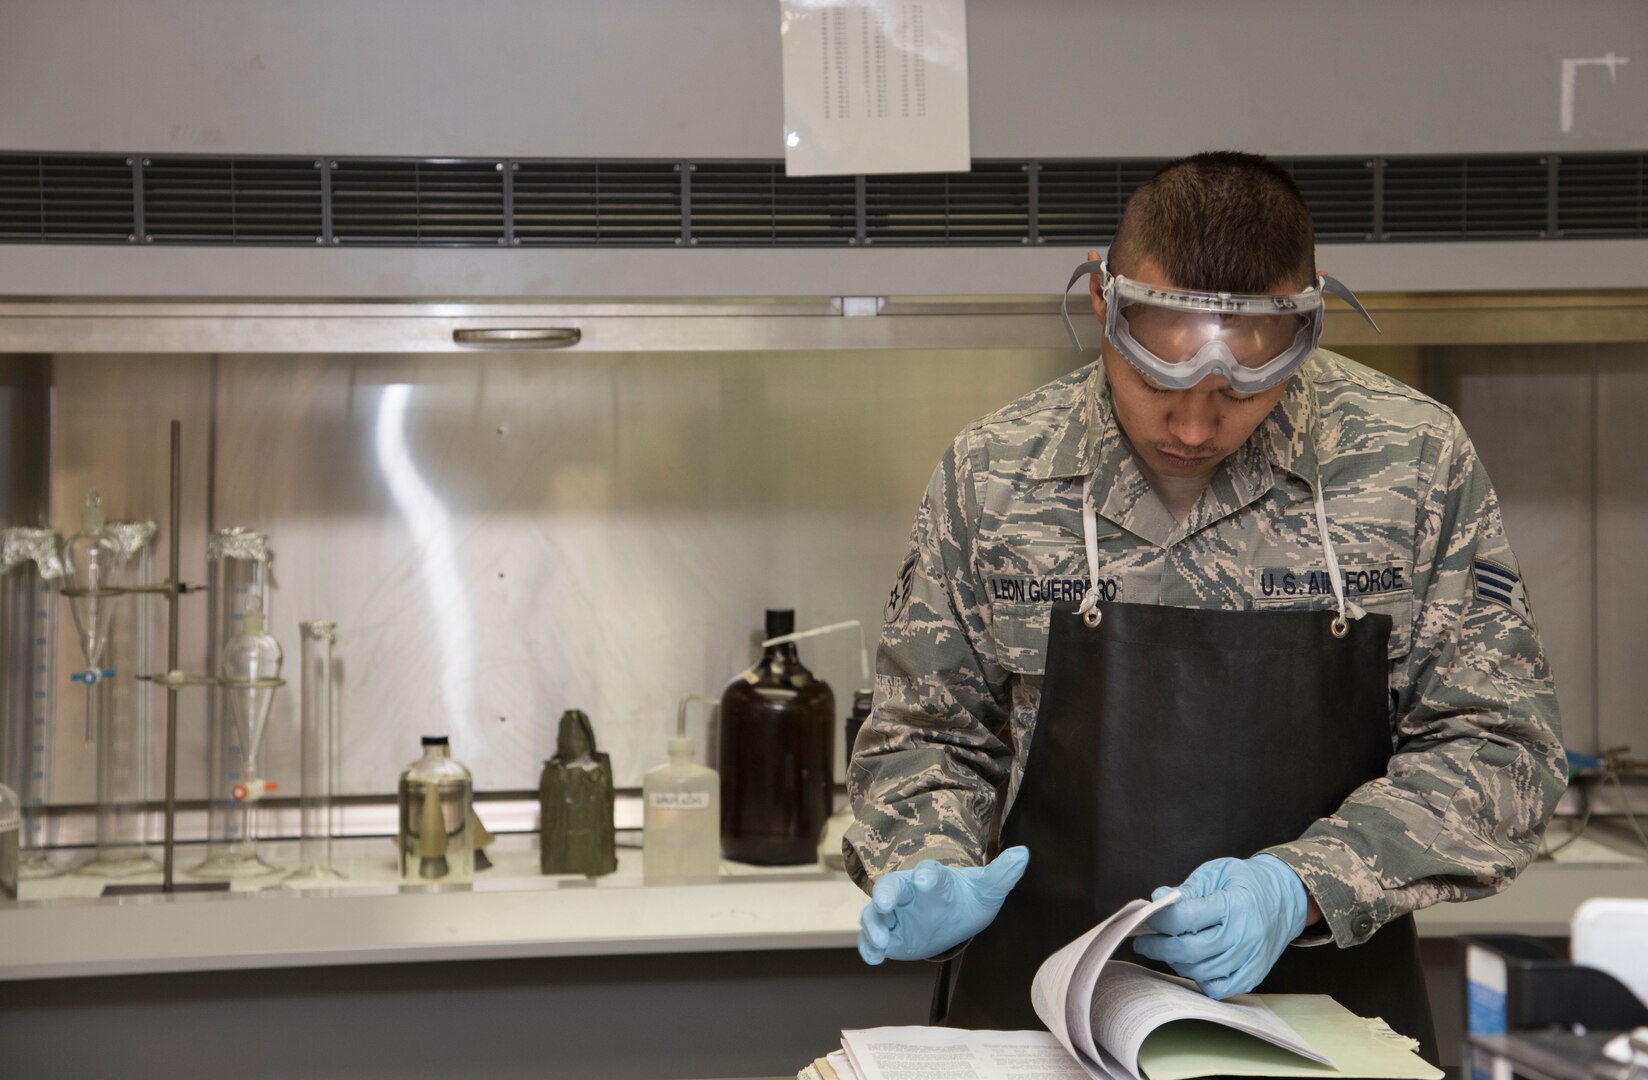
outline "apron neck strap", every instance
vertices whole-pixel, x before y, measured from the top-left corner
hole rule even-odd
[[[1097,586],[1099,579],[1097,532],[1097,519],[1092,492],[1095,474],[1091,472],[1084,478],[1082,492],[1082,513],[1085,547],[1089,573],[1089,587],[1077,609],[1077,614],[1081,615],[1089,626],[1096,626],[1100,620],[1096,605],[1100,595]]]
[[[1344,583],[1329,531],[1325,510],[1324,487],[1319,474],[1314,487],[1314,503],[1316,520],[1339,615],[1332,624],[1333,636],[1342,638],[1347,633],[1350,619],[1359,619],[1366,613],[1358,604],[1346,600]]]
[[[1361,606],[1346,599],[1344,582],[1328,527],[1322,481],[1319,477],[1313,486],[1315,515],[1332,588],[1335,596],[1338,614],[1332,625],[1333,636],[1343,638],[1348,631],[1350,620],[1362,618],[1365,612]],[[1102,618],[1097,608],[1099,592],[1096,586],[1100,578],[1097,537],[1097,516],[1093,496],[1095,473],[1090,473],[1083,479],[1082,496],[1082,515],[1085,549],[1089,574],[1089,587],[1077,609],[1089,626],[1096,626]]]

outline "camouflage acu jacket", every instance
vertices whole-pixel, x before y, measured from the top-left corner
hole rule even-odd
[[[1300,873],[1340,946],[1361,942],[1394,917],[1435,903],[1471,899],[1501,890],[1531,860],[1566,777],[1557,706],[1547,662],[1489,478],[1452,411],[1392,379],[1320,349],[1298,371],[1278,405],[1242,448],[1225,460],[1183,522],[1175,522],[1151,488],[1115,422],[1101,364],[1086,367],[967,427],[943,456],[916,516],[911,549],[889,599],[878,657],[873,715],[859,736],[847,781],[856,816],[845,846],[850,871],[863,888],[878,875],[928,859],[973,866],[987,858],[1021,780],[1039,705],[1050,605],[1099,589],[1106,600],[1220,609],[1327,608],[1334,600],[1314,515],[1314,484],[1322,483],[1328,520],[1349,598],[1393,619],[1388,647],[1394,753],[1386,777],[1366,784],[1294,842],[1270,850]],[[1089,583],[1080,512],[1082,479],[1092,471],[1099,519],[1100,577]]]

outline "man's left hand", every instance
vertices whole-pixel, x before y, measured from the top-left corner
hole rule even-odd
[[[1169,964],[1179,975],[1192,979],[1210,997],[1221,999],[1253,990],[1265,977],[1288,944],[1298,937],[1306,925],[1309,897],[1299,876],[1285,863],[1272,855],[1259,855],[1249,859],[1219,858],[1203,864],[1180,885],[1181,900],[1152,916],[1148,924],[1156,933],[1139,937],[1133,946],[1140,955]],[[1153,892],[1153,900],[1171,891],[1163,887]]]

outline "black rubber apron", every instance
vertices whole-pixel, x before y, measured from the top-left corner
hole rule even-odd
[[[957,971],[945,1011],[946,970],[934,1009],[952,1027],[1010,1029],[1041,1028],[1030,1004],[1030,980],[1043,959],[1129,901],[1181,881],[1206,859],[1245,856],[1296,838],[1316,819],[1331,814],[1356,787],[1384,774],[1391,749],[1387,664],[1388,615],[1352,619],[1344,637],[1333,636],[1334,611],[1248,612],[1099,603],[1096,627],[1067,604],[1053,608],[1041,705],[1019,791],[1000,833],[1000,849],[1024,843],[1032,852],[1027,872],[991,925],[951,964]],[[1426,1059],[1438,1060],[1412,916],[1395,919],[1358,947],[1288,947],[1258,991],[1329,994],[1357,1015],[1383,1017],[1395,1030],[1419,1040]]]

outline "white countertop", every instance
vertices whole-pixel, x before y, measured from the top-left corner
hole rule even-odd
[[[340,842],[339,868],[350,876],[335,887],[292,889],[273,878],[237,882],[234,891],[99,898],[106,880],[72,875],[23,883],[20,902],[0,905],[0,979],[472,959],[851,947],[864,897],[845,875],[813,866],[765,868],[725,863],[721,883],[685,886],[642,886],[639,850],[620,848],[618,872],[603,877],[541,876],[532,837],[505,836],[490,851],[496,866],[476,876],[475,885],[438,890],[397,885],[390,841],[380,840]],[[274,844],[262,847],[270,861],[291,866],[297,846]],[[198,850],[179,853],[179,867],[199,860]],[[158,874],[129,879],[136,883],[159,882]]]
[[[24,883],[20,902],[0,905],[0,980],[79,976],[451,960],[832,948],[852,948],[864,895],[842,874],[811,867],[758,868],[726,863],[719,884],[665,887],[641,885],[639,851],[621,848],[619,872],[599,879],[538,876],[530,837],[500,837],[493,869],[478,876],[475,886],[447,891],[401,890],[395,883],[389,842],[382,840],[341,843],[340,867],[351,877],[337,888],[296,891],[265,879],[233,892],[98,898],[103,880],[72,876]],[[1586,837],[1562,853],[1558,862],[1537,862],[1504,894],[1468,904],[1436,906],[1419,914],[1420,934],[1431,937],[1490,932],[1564,936],[1575,907],[1590,896],[1648,897],[1648,862]],[[266,845],[275,862],[295,863],[294,845]],[[199,859],[196,851],[179,858],[182,867]]]

